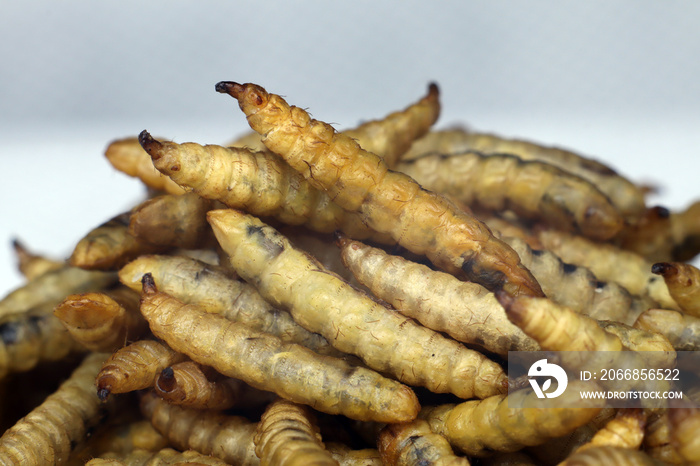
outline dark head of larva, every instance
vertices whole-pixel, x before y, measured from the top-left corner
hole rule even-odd
[[[568,263],[562,263],[562,271],[566,274],[571,274],[575,272],[578,268],[576,265]]]
[[[247,236],[256,238],[257,243],[265,249],[268,253],[268,257],[273,258],[281,254],[284,250],[283,245],[279,244],[273,239],[267,236],[264,226],[258,225],[248,225],[246,229]]]

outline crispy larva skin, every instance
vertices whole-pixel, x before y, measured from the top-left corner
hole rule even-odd
[[[634,408],[632,409],[623,409],[619,410],[614,418],[608,422],[595,434],[591,440],[580,447],[577,451],[600,446],[610,446],[637,450],[641,445],[644,437],[646,422],[646,417],[645,412],[641,409]]]
[[[337,466],[339,462],[335,461],[329,451],[325,449],[315,417],[309,408],[283,399],[278,399],[270,404],[261,417],[254,440],[257,455],[260,459],[261,466],[270,466],[283,465],[294,466],[317,465]]]
[[[605,195],[589,182],[547,163],[536,161],[525,161],[516,156],[508,154],[498,154],[486,155],[478,152],[471,151],[452,154],[429,153],[398,165],[397,170],[409,175],[426,188],[444,194],[449,194],[465,204],[495,211],[512,210],[524,218],[540,220],[556,228],[579,233],[598,240],[606,240],[615,236],[623,226],[623,217]]]
[[[86,466],[145,466],[182,465],[191,464],[195,466],[225,466],[230,464],[220,459],[207,455],[202,454],[194,450],[188,450],[181,452],[171,448],[164,448],[156,452],[138,449],[124,454],[118,454],[110,452],[106,453],[102,456],[92,459],[86,463]]]
[[[426,95],[418,101],[402,110],[394,112],[380,119],[368,121],[354,128],[345,130],[342,132],[357,141],[360,146],[367,151],[382,157],[389,167],[393,167],[401,155],[407,151],[415,140],[425,135],[438,118],[440,111],[439,90],[436,84],[431,84]],[[254,151],[268,151],[262,141],[259,133],[252,131],[241,136],[226,146],[233,147],[245,147]]]
[[[389,373],[407,384],[424,386],[437,393],[449,392],[466,399],[473,397],[483,398],[506,390],[507,378],[501,367],[481,354],[418,324],[412,320],[388,309],[352,287],[305,253],[294,248],[287,239],[255,217],[231,210],[213,210],[207,215],[219,242],[230,258],[231,264],[242,277],[257,288],[264,297],[278,307],[289,310],[295,320],[310,331],[321,333],[336,349],[359,356],[368,366],[382,373]]]
[[[224,375],[242,380],[256,388],[275,392],[286,399],[312,406],[320,411],[332,414],[343,414],[353,419],[398,422],[415,418],[419,408],[417,398],[411,389],[393,380],[388,379],[371,370],[351,365],[339,359],[320,355],[302,346],[283,342],[273,335],[252,330],[241,324],[230,321],[222,316],[209,314],[197,306],[184,304],[164,293],[156,291],[148,274],[144,278],[144,292],[140,310],[149,322],[152,332],[175,349],[181,351],[194,361],[212,367]]]
[[[49,302],[21,314],[10,316],[0,319],[0,379],[11,373],[25,372],[35,368],[40,362],[59,361],[71,353],[83,352],[87,349],[74,340],[66,330],[60,320],[52,315],[53,303]]]
[[[398,256],[390,255],[381,250],[344,237],[338,240],[343,261],[360,283],[369,288],[375,296],[391,304],[400,312],[419,321],[427,327],[440,332],[445,332],[458,341],[477,344],[489,351],[504,356],[510,351],[539,351],[539,345],[508,320],[503,309],[491,292],[477,284],[461,281],[449,274],[431,269]]]
[[[131,260],[143,254],[151,254],[164,251],[167,247],[157,246],[133,236],[129,232],[130,213],[123,213],[111,219],[88,232],[76,245],[69,259],[70,265],[89,270],[116,270]]]
[[[176,448],[183,450],[190,449],[219,458],[228,463],[244,466],[253,466],[259,464],[259,460],[255,453],[255,448],[253,440],[257,425],[244,417],[228,415],[215,411],[190,409],[170,404],[159,398],[153,392],[148,392],[142,397],[140,405],[144,417],[150,420],[154,427]]]
[[[197,409],[213,409],[222,410],[230,408],[238,401],[238,395],[245,385],[242,381],[234,379],[223,379],[219,377],[208,377],[204,368],[200,365],[191,361],[185,361],[163,369],[156,380],[154,390],[159,396],[170,403]]]
[[[59,269],[65,266],[65,262],[48,258],[42,255],[36,254],[29,250],[22,242],[17,239],[13,239],[12,244],[15,254],[19,271],[28,281],[30,281],[46,272]]]
[[[489,289],[503,287],[512,294],[543,295],[534,277],[522,266],[516,253],[506,245],[494,237],[486,226],[471,215],[462,211],[444,197],[424,189],[413,179],[402,173],[390,171],[381,158],[362,149],[352,138],[336,132],[330,125],[310,118],[307,112],[297,107],[290,107],[279,95],[269,94],[258,85],[221,82],[216,87],[217,91],[228,93],[237,99],[251,127],[263,135],[263,141],[270,150],[281,155],[293,168],[303,174],[312,186],[325,191],[333,201],[346,210],[357,212],[368,226],[378,232],[388,234],[403,247],[417,254],[425,254],[436,266],[460,277],[476,281]]]
[[[244,148],[229,148],[213,145],[201,145],[194,143],[177,144],[156,141],[145,131],[140,134],[139,139],[145,150],[150,154],[157,169],[187,189],[191,189],[204,198],[218,200],[230,207],[242,209],[254,215],[272,217],[291,225],[304,225],[313,230],[326,233],[341,230],[355,237],[377,239],[385,242],[394,243],[387,235],[379,235],[365,225],[358,214],[346,212],[321,191],[315,188],[279,156],[268,151],[254,152]]]
[[[111,142],[104,153],[109,162],[118,170],[129,176],[138,178],[147,186],[154,189],[164,191],[170,194],[180,195],[187,191],[166,176],[160,173],[154,166],[148,154],[144,151],[136,137],[131,137]]]
[[[626,224],[614,242],[624,249],[633,251],[653,262],[671,261],[673,256],[673,250],[675,246],[673,237],[674,229],[674,215],[667,209],[661,206],[655,206],[646,209],[643,215],[634,224]]]
[[[213,239],[210,229],[206,221],[206,212],[212,208],[214,204],[211,200],[201,198],[195,193],[187,193],[182,195],[163,195],[152,198],[137,206],[131,213],[129,222],[128,233],[141,240],[158,246],[191,249],[195,249],[211,243]]]
[[[670,296],[668,288],[661,277],[654,275],[651,271],[652,263],[632,251],[626,251],[607,243],[598,243],[582,237],[555,230],[544,230],[538,233],[538,237],[544,246],[566,262],[586,267],[592,271],[598,279],[617,283],[627,289],[631,294],[643,296],[647,295],[664,308],[678,309],[678,305]]]
[[[643,450],[647,452],[651,457],[666,464],[682,464],[684,461],[673,446],[672,441],[668,416],[670,409],[664,411],[650,414],[647,421],[643,443]]]
[[[427,466],[431,465],[438,466],[470,466],[467,457],[459,457],[455,455],[446,438],[431,431],[429,423],[421,419],[417,419],[409,423],[393,424],[388,425],[380,432],[378,440],[378,448],[385,465],[406,466],[419,464]]]
[[[644,452],[627,448],[611,446],[597,446],[577,452],[572,455],[560,464],[560,466],[659,466],[662,464],[657,461]]]
[[[94,379],[107,354],[100,353],[92,353],[86,357],[80,365],[62,385],[39,406],[5,432],[0,441],[0,464],[56,464],[65,462],[78,443],[84,440],[89,429],[97,424],[104,413],[105,406],[101,405],[94,389]]]
[[[654,274],[662,276],[668,288],[670,295],[684,313],[694,316],[700,317],[700,270],[693,265],[680,262],[661,262],[653,265],[651,270]]]
[[[93,292],[70,295],[54,308],[54,314],[63,324],[76,341],[92,351],[101,352],[112,352],[124,346],[126,342],[136,340],[148,330],[148,326],[138,310],[139,295],[127,287],[123,287],[105,292]]]
[[[601,408],[595,406],[593,401],[580,398],[577,387],[582,388],[579,381],[571,381],[567,390],[561,395],[571,402],[566,404],[577,408],[540,408],[532,407],[532,403],[537,403],[537,399],[531,390],[520,390],[507,395],[498,395],[482,400],[473,400],[458,404],[449,404],[423,408],[418,418],[428,420],[432,431],[446,437],[452,446],[471,456],[482,457],[495,450],[507,452],[519,450],[524,446],[531,446],[543,443],[548,439],[562,436],[587,423],[597,415]],[[509,408],[509,403],[513,403],[517,408]]]
[[[532,249],[523,239],[512,237],[501,238],[512,247],[519,255],[523,264],[531,271],[541,285],[547,297],[582,314],[598,319],[619,321],[631,325],[640,314],[654,304],[649,298],[632,295],[624,288],[615,282],[600,281],[588,268],[563,262],[557,255],[546,249]]]
[[[336,442],[327,442],[325,445],[327,449],[340,466],[384,466],[379,453],[376,448],[367,448],[358,450],[354,450],[343,444]]]
[[[689,464],[697,464],[700,460],[700,437],[697,435],[700,428],[700,409],[690,401],[683,403],[677,403],[673,408],[668,410],[668,417],[671,443],[676,452]]]
[[[388,167],[393,168],[401,157],[411,146],[415,140],[425,135],[437,120],[440,112],[439,90],[437,84],[431,83],[427,94],[417,102],[401,111],[394,112],[379,120],[368,121],[353,129],[343,131],[344,134],[356,140],[363,149],[377,155],[382,158]]]
[[[511,153],[525,160],[537,160],[549,163],[591,182],[601,190],[625,216],[635,218],[643,212],[645,205],[642,189],[618,174],[608,166],[570,151],[554,147],[548,147],[521,140],[503,138],[493,134],[470,132],[459,129],[431,132],[416,142],[403,159],[408,160],[420,155],[431,152],[446,153],[456,153],[468,150],[474,150],[487,153]]]
[[[135,291],[140,291],[142,287],[141,281],[144,273],[151,273],[159,289],[186,303],[196,304],[205,308],[207,312],[223,315],[230,320],[240,322],[255,330],[271,333],[286,342],[301,344],[320,354],[344,357],[343,353],[333,348],[323,336],[308,331],[295,322],[288,313],[273,306],[264,299],[253,286],[241,281],[232,279],[221,269],[190,258],[175,256],[148,255],[142,256],[123,267],[119,272],[120,280]]]
[[[546,298],[539,298],[523,297],[513,298],[502,292],[497,292],[496,296],[504,307],[508,318],[526,333],[536,340],[544,351],[621,351],[625,348],[618,337],[603,330],[595,319],[579,314],[568,308],[557,304]]]
[[[44,273],[34,279],[10,292],[0,302],[0,318],[15,314],[20,314],[51,300],[57,303],[69,294],[98,290],[116,282],[117,278],[116,274],[99,271],[88,271],[66,265],[58,269]]]
[[[656,309],[649,309],[640,315],[634,325],[637,328],[660,334],[667,338],[677,351],[695,351],[700,350],[700,318],[688,315],[676,310]]]
[[[106,399],[110,393],[125,393],[146,388],[152,387],[158,374],[166,367],[186,359],[184,355],[172,349],[164,343],[153,340],[138,340],[118,350],[105,361],[96,378],[98,393],[101,399]]]

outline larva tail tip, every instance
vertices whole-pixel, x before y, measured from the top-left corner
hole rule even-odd
[[[433,95],[439,95],[439,87],[437,83],[433,81],[434,82],[430,82],[428,88],[428,94]]]
[[[501,305],[507,310],[514,304],[515,298],[509,293],[503,289],[498,289],[494,291],[494,295]]]
[[[664,276],[664,277],[673,275],[673,273],[677,270],[673,264],[665,262],[660,262],[652,265],[651,272],[654,274]]]
[[[143,275],[142,280],[142,287],[144,294],[152,294],[158,292],[152,275],[150,272]]]
[[[152,158],[156,159],[161,156],[155,152],[163,145],[150,135],[147,130],[143,130],[138,137],[139,142],[143,149],[150,154]]]
[[[245,86],[232,81],[221,81],[215,85],[215,90],[220,93],[225,93],[230,95],[236,99],[245,90]]]
[[[175,382],[174,371],[172,367],[167,367],[162,370],[156,382],[158,389],[163,392],[168,392],[172,391],[175,387]]]
[[[98,397],[102,402],[106,401],[110,394],[110,390],[107,388],[102,388],[98,389],[97,394]]]

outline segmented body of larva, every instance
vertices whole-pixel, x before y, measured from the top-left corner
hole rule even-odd
[[[428,421],[417,419],[409,423],[387,425],[380,433],[377,442],[380,453],[385,464],[399,466],[421,465],[432,466],[469,466],[469,460],[465,457],[459,457],[455,455],[446,438],[439,434],[432,432]]]
[[[261,466],[292,465],[299,465],[338,466],[338,462],[333,458],[329,451],[325,449],[315,417],[308,407],[285,400],[279,399],[274,401],[267,407],[260,420],[254,440],[257,455],[260,459]]]
[[[351,138],[338,133],[328,124],[312,119],[306,111],[289,105],[280,97],[252,84],[243,85],[223,81],[215,88],[220,92],[228,93],[237,99],[251,127],[264,136],[263,141],[270,150],[281,155],[294,169],[303,174],[312,186],[325,191],[333,201],[346,210],[359,213],[364,223],[377,232],[388,234],[403,247],[417,254],[425,254],[436,266],[456,275],[476,281],[491,290],[502,287],[513,294],[543,295],[540,287],[512,249],[494,237],[486,226],[471,215],[462,211],[444,197],[424,189],[413,179],[402,173],[390,171],[379,157],[364,150]]]
[[[424,386],[437,393],[450,392],[465,399],[476,397],[482,398],[506,391],[507,381],[505,373],[500,366],[483,355],[416,323],[412,320],[388,309],[334,275],[305,253],[297,249],[278,232],[255,217],[231,210],[213,210],[208,215],[218,241],[229,256],[232,265],[242,278],[255,285],[263,296],[276,306],[288,310],[297,322],[308,330],[322,334],[335,348],[358,356],[370,367],[382,373],[387,373],[410,385]]]
[[[510,209],[523,218],[540,220],[556,228],[576,232],[598,240],[606,240],[615,236],[623,226],[623,216],[594,185],[584,179],[544,162],[523,160],[516,156],[508,154],[485,154],[471,151],[452,154],[429,153],[399,164],[397,170],[409,175],[427,189],[452,196],[464,204],[499,212]]]
[[[151,277],[148,273],[144,278],[144,292],[141,304],[141,312],[148,321],[154,335],[166,341],[174,350],[181,351],[194,361],[211,367],[226,376],[240,379],[254,387],[274,392],[286,399],[313,406],[317,410],[331,414],[341,414],[354,419],[387,422],[401,422],[415,418],[419,408],[417,398],[410,388],[366,368],[351,365],[340,359],[320,355],[302,346],[283,342],[273,335],[255,331],[219,315],[209,314],[197,306],[184,304],[164,293],[157,291]]]
[[[488,153],[508,153],[513,154],[525,160],[537,160],[549,163],[591,182],[606,195],[625,217],[636,218],[642,214],[645,206],[643,190],[604,164],[570,151],[554,147],[549,147],[521,140],[503,138],[496,135],[455,129],[429,133],[414,144],[404,159],[409,160],[426,153],[435,152],[449,154],[472,150]]]

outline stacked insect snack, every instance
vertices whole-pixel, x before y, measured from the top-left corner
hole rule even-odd
[[[687,263],[700,249],[699,205],[675,212],[645,205],[644,190],[602,163],[562,149],[460,129],[432,130],[440,112],[439,89],[432,83],[423,97],[402,110],[341,132],[257,85],[220,82],[215,89],[234,98],[253,131],[226,145],[178,144],[142,131],[137,137],[110,142],[104,155],[117,170],[143,181],[148,199],[87,232],[66,261],[49,259],[15,241],[18,262],[27,282],[0,300],[4,434],[0,440],[0,464],[382,464],[650,464],[700,461],[693,433],[700,413],[689,400],[670,409],[610,408],[580,398],[579,390],[567,390],[562,408],[515,408],[514,402],[527,406],[536,395],[529,387],[510,391],[506,367],[508,351],[658,351],[675,364],[675,350],[695,351],[700,340],[700,272]]]

